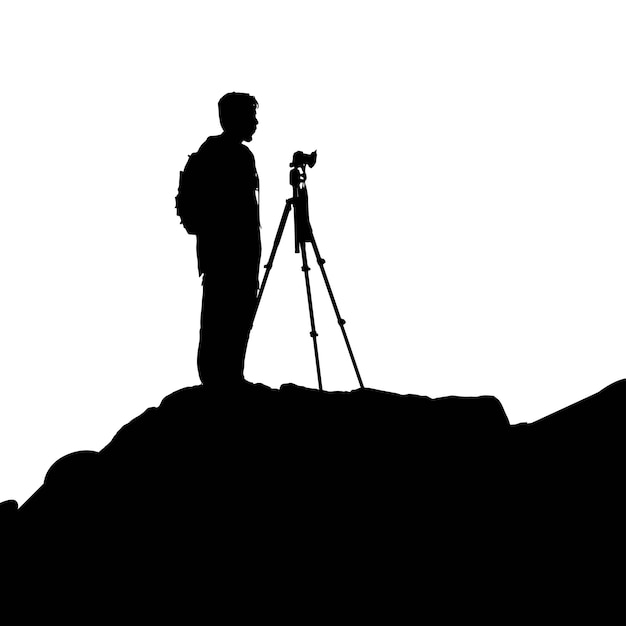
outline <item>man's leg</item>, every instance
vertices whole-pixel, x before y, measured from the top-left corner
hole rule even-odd
[[[199,344],[197,358],[197,364],[199,376],[202,383],[206,385],[211,382],[210,359],[210,349],[209,342],[211,321],[209,308],[210,306],[210,300],[209,287],[206,275],[203,275],[202,281],[203,289],[199,337]]]
[[[244,374],[245,358],[256,307],[256,288],[252,289],[248,289],[245,295],[238,304],[239,312],[237,323],[238,335],[236,356],[239,379],[244,380]]]
[[[203,384],[224,385],[242,382],[246,349],[253,321],[256,303],[256,286],[246,288],[239,283],[238,288],[211,285],[205,276],[203,280],[203,291],[200,336],[197,361],[200,379]]]
[[[212,281],[205,275],[203,279],[203,292],[199,342],[197,362],[200,380],[205,385],[222,386],[237,382],[242,378],[241,366],[242,354],[242,345],[240,333],[241,321],[238,317],[238,310],[237,303],[233,301],[233,292],[216,281]]]

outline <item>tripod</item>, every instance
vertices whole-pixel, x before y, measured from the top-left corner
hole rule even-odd
[[[364,387],[353,352],[351,348],[345,328],[346,321],[341,316],[324,267],[325,261],[321,256],[311,228],[308,210],[308,193],[306,187],[306,166],[314,167],[317,156],[316,151],[309,155],[299,152],[294,153],[290,173],[290,181],[293,191],[292,197],[287,199],[286,203],[268,262],[265,266],[265,273],[260,288],[256,303],[255,316],[259,306],[289,214],[290,210],[294,208],[295,246],[295,253],[301,252],[303,264],[302,269],[304,273],[309,312],[315,359],[319,390],[323,391],[319,354],[317,340],[318,334],[316,330],[309,274],[310,269],[307,262],[306,243],[311,243],[319,266],[351,359],[360,387]]]

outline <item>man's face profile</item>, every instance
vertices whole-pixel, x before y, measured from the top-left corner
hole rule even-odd
[[[242,115],[241,131],[243,135],[243,141],[249,142],[256,131],[258,124],[257,116],[255,107],[251,107],[243,117]]]
[[[256,115],[256,110],[258,105],[256,99],[248,94],[236,93],[231,93],[226,95],[219,101],[220,122],[225,133],[233,139],[237,141],[251,141],[258,125],[258,121]]]

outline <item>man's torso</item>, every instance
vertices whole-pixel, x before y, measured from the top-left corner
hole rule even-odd
[[[208,273],[212,265],[222,266],[223,270],[238,275],[258,275],[258,264],[260,257],[259,209],[256,194],[258,181],[254,158],[249,148],[239,143],[230,141],[223,135],[208,138],[198,150],[196,168],[199,179],[199,206],[202,213],[202,225],[198,233],[198,256],[200,272]]]

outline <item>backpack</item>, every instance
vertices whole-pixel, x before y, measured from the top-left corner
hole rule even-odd
[[[190,155],[187,163],[183,171],[180,170],[178,192],[175,198],[175,206],[181,223],[189,235],[197,235],[200,227],[200,212],[198,209],[200,190],[197,185],[200,179],[198,152]]]

